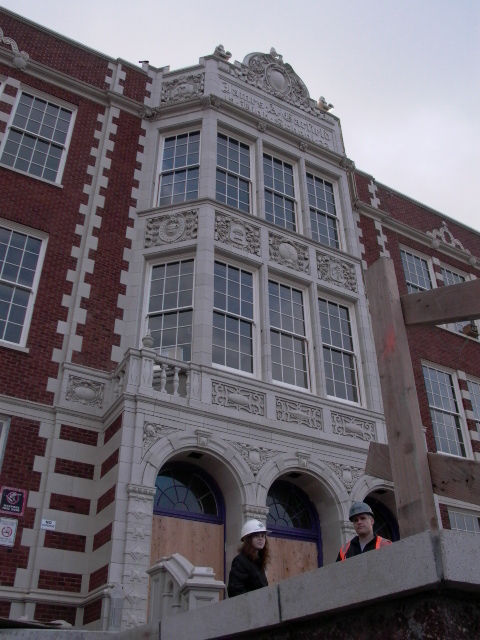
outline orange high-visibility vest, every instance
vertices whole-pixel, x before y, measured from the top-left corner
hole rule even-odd
[[[378,535],[375,544],[375,549],[379,549],[382,546],[388,546],[392,544],[390,540],[384,539],[379,536]],[[347,543],[341,548],[339,553],[341,562],[342,561],[347,560],[346,555],[350,547],[350,542],[352,541],[350,541]]]

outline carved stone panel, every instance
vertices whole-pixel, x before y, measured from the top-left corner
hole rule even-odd
[[[358,289],[357,284],[355,269],[354,265],[336,257],[317,252],[317,258],[318,278],[327,282],[352,291],[356,293]]]
[[[269,460],[269,459],[282,452],[266,449],[266,448],[253,445],[236,442],[229,443],[238,451],[251,469],[253,474],[257,475],[262,466]]]
[[[350,493],[358,479],[364,474],[364,469],[344,464],[329,462],[325,462],[334,472],[340,480],[347,490]]]
[[[310,273],[308,247],[297,242],[287,237],[281,236],[273,233],[269,233],[269,252],[270,260],[287,267],[303,272]]]
[[[216,211],[215,218],[215,240],[242,250],[255,255],[260,255],[260,228],[249,223],[243,220],[235,218]]]
[[[217,381],[212,381],[212,403],[228,408],[233,408],[239,411],[244,411],[256,415],[264,416],[265,410],[265,395],[242,387]]]
[[[432,239],[431,243],[434,248],[440,248],[440,241],[449,246],[459,250],[467,256],[469,264],[474,265],[476,264],[476,258],[472,256],[471,252],[465,248],[460,240],[454,238],[453,234],[450,231],[445,221],[443,221],[442,226],[438,229],[434,230],[433,232],[427,231],[427,235]]]
[[[83,405],[102,408],[103,404],[105,384],[71,375],[69,377],[66,395],[66,400],[73,402],[77,402]]]
[[[300,403],[276,397],[276,405],[277,419],[283,422],[298,424],[321,430],[323,430],[323,417],[321,408],[316,408]]]
[[[332,412],[331,416],[332,418],[333,433],[344,436],[363,440],[367,442],[375,441],[377,440],[375,423],[361,418],[340,414]]]
[[[152,422],[145,422],[143,432],[143,452],[145,453],[155,442],[161,438],[166,436],[178,430],[176,428],[164,425],[151,423]]]
[[[165,104],[176,103],[202,96],[204,92],[204,73],[200,73],[196,74],[187,74],[171,80],[167,80],[162,83],[161,105]]]
[[[179,213],[174,213],[147,219],[145,233],[145,247],[159,246],[163,244],[168,244],[182,240],[196,239],[197,235],[198,214],[196,209],[191,210]]]

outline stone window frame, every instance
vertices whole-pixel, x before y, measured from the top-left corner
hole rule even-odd
[[[450,525],[450,529],[454,531],[459,531],[473,534],[474,535],[480,535],[480,513],[476,512],[471,512],[455,507],[451,508],[447,507]],[[452,524],[452,514],[455,518],[455,525],[459,522],[460,518],[457,519],[455,516],[460,516],[464,518],[472,518],[473,522],[474,531],[470,531],[466,528],[458,528],[457,526],[453,527]]]
[[[467,385],[469,393],[472,406],[472,412],[474,416],[474,420],[477,428],[477,432],[480,437],[480,380],[469,376],[467,378]],[[475,388],[472,386],[475,385]]]
[[[360,350],[359,333],[356,314],[356,302],[352,300],[343,298],[319,287],[316,292],[316,314],[318,314],[319,342],[321,349],[319,355],[323,368],[322,374],[325,381],[325,397],[350,406],[363,406],[366,400],[366,393],[364,384],[363,373],[361,365]],[[320,311],[318,301],[322,299],[346,308],[348,312],[351,331],[351,336],[353,344],[353,355],[355,367],[358,400],[354,401],[337,396],[328,394],[327,390],[325,364],[323,353],[324,346],[321,329]]]
[[[215,198],[217,203],[228,206],[247,215],[255,216],[256,203],[255,198],[254,181],[256,177],[255,172],[255,144],[244,136],[240,135],[236,132],[231,132],[219,122],[215,141],[216,147],[215,153],[216,171],[219,170],[238,178],[240,178],[248,182],[249,188],[249,210],[245,211],[239,207],[233,205],[222,201],[217,198],[217,190],[215,184]],[[218,165],[218,135],[224,136],[248,147],[249,148],[250,174],[248,179],[238,173],[236,173],[225,167]]]
[[[6,228],[14,232],[33,237],[41,242],[41,245],[35,270],[35,274],[31,287],[20,287],[29,291],[29,299],[26,314],[23,323],[23,327],[21,337],[18,343],[0,339],[0,346],[3,347],[28,352],[29,350],[26,345],[38,290],[41,274],[45,257],[48,238],[47,234],[38,230],[30,228],[12,221],[8,221],[0,217],[0,227]],[[0,281],[8,286],[20,286],[3,279]]]
[[[46,93],[22,84],[17,93],[5,131],[0,148],[0,166],[2,167],[48,184],[61,186],[64,171],[75,123],[77,112],[77,107],[57,97],[53,97]],[[64,143],[49,140],[45,138],[48,142],[62,148],[62,153],[55,181],[35,175],[27,171],[5,164],[1,161],[5,148],[8,142],[10,131],[18,128],[13,126],[13,123],[20,101],[22,94],[27,94],[39,99],[47,102],[57,107],[65,109],[71,112],[71,117],[66,138]],[[28,134],[38,139],[43,137],[29,131]]]
[[[400,252],[402,268],[403,273],[407,287],[407,292],[412,293],[429,290],[436,288],[436,280],[431,257],[402,244],[400,247]],[[422,287],[417,284],[409,281],[407,271],[406,273],[403,258],[403,253],[406,253],[421,260],[426,262],[427,270],[430,280],[430,288],[426,287]],[[410,287],[416,287],[411,291]]]
[[[0,470],[1,470],[3,462],[6,446],[10,424],[10,419],[7,415],[0,414]]]
[[[200,188],[200,168],[202,149],[202,126],[198,123],[195,125],[186,126],[179,128],[171,129],[160,132],[158,143],[158,158],[155,181],[154,206],[155,208],[176,206],[192,202],[198,199]],[[160,204],[161,188],[162,176],[173,172],[194,168],[198,168],[197,189],[197,194],[195,198],[185,199],[174,202]],[[173,137],[177,137],[181,135],[188,135],[199,132],[198,162],[194,164],[180,167],[163,170],[162,166],[164,161],[165,147],[166,140]]]
[[[263,180],[262,189],[262,195],[264,203],[264,212],[265,220],[279,229],[283,229],[300,235],[304,234],[302,211],[300,202],[301,182],[302,178],[299,173],[298,160],[288,156],[275,148],[271,148],[263,143],[261,156]],[[292,167],[293,183],[294,196],[292,197],[265,185],[264,156],[270,156],[273,160],[277,160]],[[293,201],[294,219],[294,229],[290,229],[285,225],[279,225],[275,223],[275,215],[273,221],[267,219],[265,193],[267,190]]]
[[[194,253],[189,252],[184,255],[166,255],[160,256],[154,260],[150,260],[147,264],[145,294],[143,315],[144,321],[144,329],[142,335],[145,335],[150,329],[149,317],[153,316],[164,315],[175,311],[184,310],[192,310],[192,325],[191,348],[190,359],[186,360],[180,359],[181,362],[192,362],[194,339],[194,331],[193,316],[195,304],[196,259]],[[193,271],[192,298],[191,305],[169,309],[164,309],[154,312],[149,312],[150,299],[152,283],[152,276],[154,267],[180,262],[191,261],[193,261]],[[162,354],[158,348],[151,347],[156,350],[159,356],[167,357],[178,360],[176,352],[173,356]],[[172,349],[177,349],[179,345],[175,345]]]
[[[306,205],[308,212],[310,227],[310,235],[312,240],[322,246],[341,250],[344,246],[344,240],[343,236],[341,209],[340,204],[341,200],[338,187],[338,181],[334,179],[325,177],[319,169],[306,164],[304,174],[304,179],[306,199]],[[308,189],[308,182],[307,175],[310,175],[317,179],[332,185],[334,204],[336,212],[334,216],[331,214],[323,211],[310,203],[310,197]],[[338,239],[338,246],[323,242],[314,238],[314,233],[311,219],[312,215],[312,209],[321,213],[330,218],[335,218],[336,222],[336,231]]]
[[[217,368],[224,371],[233,372],[237,375],[258,379],[260,376],[261,368],[260,347],[261,343],[260,330],[260,320],[259,315],[260,311],[258,302],[259,298],[259,276],[258,269],[250,265],[246,265],[229,257],[227,258],[222,255],[215,255],[214,264],[217,262],[251,273],[253,282],[253,319],[247,321],[251,322],[253,343],[253,373],[248,372],[223,365],[213,362],[213,338],[212,341],[212,367]],[[222,314],[229,315],[228,311],[219,310]],[[213,302],[212,318],[215,311],[215,302]]]
[[[422,359],[421,361],[422,371],[422,377],[430,415],[430,419],[435,439],[436,452],[445,455],[467,459],[474,459],[469,433],[466,420],[466,415],[463,407],[462,394],[459,385],[457,372],[434,362]],[[428,399],[427,386],[423,369],[425,367],[450,376],[451,377],[457,411],[453,411],[434,406],[433,408],[443,413],[458,416],[459,429],[462,436],[465,456],[441,450],[438,445],[436,431],[436,425],[431,412],[432,408]]]

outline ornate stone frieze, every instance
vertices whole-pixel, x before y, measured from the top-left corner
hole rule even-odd
[[[289,238],[272,233],[269,233],[269,254],[270,260],[301,272],[310,273],[310,269],[308,247],[297,242]]]
[[[364,469],[344,464],[330,462],[326,462],[327,466],[331,468],[338,477],[349,493],[350,493],[358,479],[364,474]]]
[[[203,108],[213,108],[216,110],[218,110],[220,103],[220,99],[216,96],[212,94],[209,95],[202,98],[201,103]]]
[[[69,377],[66,395],[66,400],[73,402],[77,402],[83,405],[102,408],[103,404],[105,384],[71,375]]]
[[[165,80],[162,84],[161,105],[181,102],[202,96],[204,92],[204,85],[205,73],[198,73],[196,74],[187,74],[171,80]]]
[[[2,42],[8,46],[10,46],[14,55],[13,64],[16,68],[20,69],[24,69],[27,65],[29,58],[29,54],[24,51],[20,51],[16,43],[13,39],[9,37],[5,37],[2,29],[0,27],[0,42]]]
[[[257,475],[262,466],[271,458],[282,452],[276,451],[253,445],[236,442],[229,443],[238,451],[251,469],[253,474]]]
[[[179,430],[176,428],[164,425],[156,424],[149,422],[145,422],[143,432],[143,452],[145,453],[155,442],[161,438],[165,437],[174,432]]]
[[[476,258],[472,256],[471,252],[463,246],[460,240],[456,239],[449,230],[445,221],[443,221],[442,226],[432,232],[428,231],[427,234],[432,240],[431,244],[435,248],[440,248],[440,241],[449,246],[457,249],[469,257],[468,261],[472,266],[476,264]]]
[[[260,228],[243,220],[232,217],[217,211],[215,215],[215,240],[242,250],[255,255],[260,255]]]
[[[159,107],[152,108],[147,106],[142,106],[138,111],[139,116],[143,119],[149,121],[153,121],[157,119],[161,111]]]
[[[317,266],[319,279],[346,289],[356,292],[358,291],[355,269],[354,265],[336,257],[317,252]]]
[[[367,442],[376,441],[376,432],[375,423],[361,418],[340,414],[332,412],[331,416],[332,418],[333,433],[344,436],[363,440]]]
[[[217,381],[212,381],[212,404],[216,404],[228,408],[233,408],[239,411],[244,411],[256,415],[263,416],[265,412],[265,395],[242,387]]]
[[[303,82],[290,65],[283,61],[283,57],[272,48],[269,53],[254,52],[245,57],[242,64],[237,62],[233,65],[226,63],[219,63],[219,70],[243,81],[314,116],[325,119],[327,118],[324,109],[319,108],[315,101],[310,98],[308,90]]]
[[[198,213],[196,208],[185,212],[174,213],[147,219],[145,233],[145,247],[148,248],[165,244],[169,244],[183,240],[195,239],[197,237]]]
[[[300,403],[276,397],[276,407],[277,419],[283,422],[304,425],[316,429],[323,430],[323,416],[321,408],[316,408]]]

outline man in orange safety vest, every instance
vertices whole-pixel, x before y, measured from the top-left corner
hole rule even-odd
[[[337,562],[342,561],[365,552],[385,546],[392,545],[391,541],[380,537],[373,532],[374,519],[372,510],[369,505],[363,502],[354,502],[351,507],[349,513],[349,518],[353,525],[357,535],[350,541],[342,546],[337,557]]]

